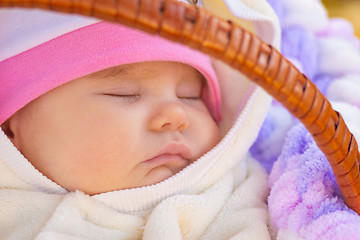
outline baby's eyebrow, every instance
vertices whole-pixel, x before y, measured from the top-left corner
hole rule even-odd
[[[97,72],[91,74],[88,76],[92,79],[97,80],[102,79],[100,80],[105,80],[110,83],[118,82],[127,78],[144,78],[149,77],[149,76],[154,74],[154,72],[151,68],[142,69],[133,64],[131,65],[117,66]],[[141,71],[138,70],[141,69]]]
[[[121,66],[117,66],[115,67],[114,67],[96,72],[89,75],[89,78],[96,79],[94,80],[102,79],[106,79],[113,80],[119,77],[131,76],[131,71],[129,71],[130,66],[126,67]]]

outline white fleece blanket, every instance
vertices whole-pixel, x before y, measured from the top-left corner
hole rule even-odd
[[[268,195],[267,176],[262,167],[251,158],[247,158],[219,181],[201,193],[177,195],[167,198],[159,203],[152,211],[125,214],[117,211],[81,192],[77,192],[65,194],[48,194],[33,190],[11,189],[1,186],[0,195],[0,239],[138,239],[217,239],[271,239],[267,225],[268,219],[266,200]],[[17,179],[7,168],[3,161],[0,161],[0,174],[4,173],[13,178],[20,188],[21,179]],[[237,179],[237,176],[245,176],[241,179]]]
[[[112,192],[91,196],[78,192],[69,193],[64,189],[43,176],[11,145],[5,135],[0,130],[0,239],[143,239],[147,240],[156,239],[172,240],[181,239],[263,239],[271,239],[268,223],[268,212],[266,202],[268,194],[267,174],[257,162],[245,154],[256,137],[270,103],[270,97],[253,85],[241,82],[243,77],[229,70],[218,72],[222,91],[222,106],[224,119],[219,129],[228,124],[232,127],[217,146],[204,156],[171,178],[156,185],[143,188]],[[222,16],[226,17],[233,13],[233,18],[240,17],[247,19],[264,40],[279,47],[280,31],[273,13],[265,0],[252,1],[244,0],[238,3],[234,0],[226,0]],[[219,0],[203,0],[205,6],[212,6],[215,10],[220,6],[213,3]],[[224,67],[218,62],[214,62],[215,69]],[[234,116],[238,116],[236,122]]]

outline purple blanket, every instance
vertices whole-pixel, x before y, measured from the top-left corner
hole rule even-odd
[[[282,107],[278,103],[274,102],[260,132],[257,140],[250,150],[252,154],[269,172],[269,181],[271,190],[268,202],[271,221],[275,230],[279,232],[278,239],[360,239],[360,217],[345,205],[338,186],[335,180],[330,166],[324,156],[318,148],[305,128]],[[359,41],[354,35],[354,31],[350,23],[342,19],[329,19],[326,11],[319,0],[268,0],[279,17],[282,29],[282,43],[281,52],[287,57],[314,82],[329,100],[339,101],[356,107],[360,106],[360,89],[360,54]]]
[[[354,212],[346,207],[341,196],[341,193],[335,180],[330,166],[325,157],[318,149],[311,136],[302,125],[298,125],[290,130],[280,155],[273,167],[269,179],[271,191],[268,201],[271,219],[276,229],[280,229],[295,232],[304,239],[360,239],[360,217]]]

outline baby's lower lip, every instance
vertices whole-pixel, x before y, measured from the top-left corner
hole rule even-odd
[[[148,164],[161,165],[165,164],[176,165],[181,165],[185,162],[187,162],[188,161],[178,154],[163,154],[147,160],[144,162]]]

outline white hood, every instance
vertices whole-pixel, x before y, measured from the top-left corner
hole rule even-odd
[[[111,192],[92,196],[121,212],[136,212],[150,209],[166,197],[176,194],[194,194],[203,191],[220,179],[245,156],[256,137],[267,112],[271,99],[265,92],[250,82],[243,76],[218,60],[214,60],[213,64],[219,79],[222,98],[222,111],[223,121],[219,124],[223,138],[215,147],[195,162],[170,178],[153,186]],[[251,30],[255,29],[257,34],[269,43],[279,47],[280,32],[277,21],[272,11],[265,1],[237,1],[227,0],[223,2],[203,0],[203,4],[211,10],[217,8],[219,15],[234,19]],[[0,149],[0,159],[6,162],[6,165],[10,168],[34,188],[51,193],[64,194],[66,190],[49,180],[34,168],[19,152],[15,150],[10,141],[6,139],[5,135],[1,134]],[[15,47],[21,43],[22,47],[17,51],[24,51],[60,35],[96,22],[96,19],[46,12],[37,24],[49,24],[60,26],[60,30],[43,35],[30,34],[28,40],[24,43],[23,39],[13,39],[9,49],[2,50],[0,54],[0,60],[8,57],[15,52],[11,50],[11,46]],[[23,29],[6,28],[6,24],[1,24],[0,32],[22,31]],[[21,16],[26,17],[26,14],[38,14],[38,10],[18,10]],[[6,21],[7,10],[1,10],[0,21]],[[20,17],[15,20],[21,22],[20,26],[27,27]]]
[[[265,201],[267,194],[267,177],[265,171],[253,160],[248,158],[248,150],[256,138],[271,103],[271,97],[241,74],[217,60],[213,60],[213,66],[218,76],[222,98],[222,121],[219,126],[223,138],[214,148],[177,174],[166,180],[154,185],[140,188],[116,191],[90,196],[80,192],[70,193],[43,175],[32,166],[13,145],[1,130],[0,133],[0,204],[4,214],[0,218],[0,231],[4,237],[9,236],[15,239],[85,239],[230,239],[231,237],[243,239],[270,239],[267,223],[267,209]],[[255,32],[267,42],[279,48],[280,29],[275,15],[265,0],[227,0],[223,2],[215,0],[202,0],[201,4],[225,18],[229,18]],[[94,19],[51,13],[47,13],[42,20],[50,24],[62,22],[62,34],[96,22]],[[23,45],[22,52],[55,37],[57,33],[52,35],[30,37]],[[25,29],[11,29],[1,24],[0,33],[8,31],[22,31]],[[0,60],[10,56],[11,51],[1,50]],[[35,13],[39,10],[17,10],[23,15]],[[22,43],[22,39],[13,39],[14,42]],[[0,18],[0,22],[8,20]],[[5,16],[1,11],[0,16]]]

